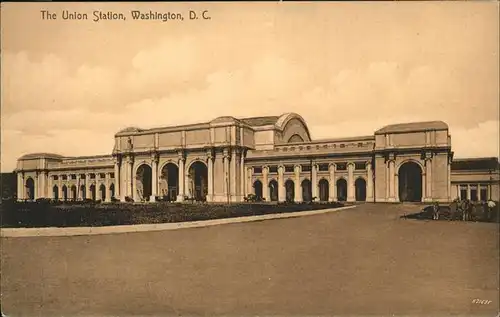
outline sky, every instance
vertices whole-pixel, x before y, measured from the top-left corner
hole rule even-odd
[[[442,120],[449,125],[455,157],[499,156],[499,3],[491,2],[437,2],[209,3],[1,3],[1,172],[9,172],[15,168],[17,158],[25,153],[48,152],[69,156],[111,154],[114,142],[114,134],[123,128],[131,126],[146,128],[205,122],[220,116],[248,117],[297,112],[305,118],[313,139],[368,135],[387,124],[419,121]],[[130,10],[181,13],[185,20],[149,21],[132,19]],[[93,22],[93,10],[124,14],[126,20]],[[61,20],[62,10],[89,14],[87,21]],[[205,10],[210,19],[189,20],[189,10],[199,13]],[[41,9],[58,14],[57,20],[42,20]]]

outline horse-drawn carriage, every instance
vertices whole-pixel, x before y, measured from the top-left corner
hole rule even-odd
[[[447,220],[454,221],[458,220],[465,221],[485,221],[487,222],[496,221],[498,214],[498,208],[495,202],[491,201],[485,202],[473,202],[469,200],[463,200],[457,199],[447,206],[443,206],[436,202],[431,206],[426,208],[426,212],[431,214],[433,220]]]

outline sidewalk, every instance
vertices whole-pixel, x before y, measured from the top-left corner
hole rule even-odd
[[[158,231],[182,229],[187,228],[195,228],[235,223],[241,223],[258,221],[276,219],[291,218],[321,214],[354,208],[357,206],[349,206],[345,207],[291,213],[273,214],[232,218],[219,219],[200,221],[172,223],[131,225],[95,227],[74,227],[60,228],[56,227],[34,228],[4,228],[0,229],[0,237],[37,237],[60,236],[69,236],[92,235],[139,232]]]

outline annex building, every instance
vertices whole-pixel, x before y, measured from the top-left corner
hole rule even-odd
[[[396,124],[383,127],[372,135],[346,138],[312,140],[306,121],[298,114],[289,113],[278,116],[255,117],[249,118],[219,117],[209,122],[152,129],[127,128],[115,134],[115,144],[111,154],[102,156],[70,157],[47,153],[26,154],[17,160],[17,196],[19,200],[45,198],[64,200],[77,200],[88,199],[110,201],[112,197],[119,200],[152,201],[159,197],[178,202],[190,199],[212,202],[241,202],[250,193],[269,201],[366,201],[370,202],[433,201],[448,202],[458,197],[476,200],[499,199],[499,163],[497,158],[453,159],[451,138],[447,124],[441,121]]]

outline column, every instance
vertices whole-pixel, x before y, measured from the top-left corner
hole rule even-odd
[[[134,162],[133,161],[133,157],[129,156],[128,158],[127,156],[127,163],[126,167],[127,173],[127,191],[126,195],[134,199],[136,195],[134,194],[135,190],[135,175],[133,175],[133,166]]]
[[[106,192],[105,198],[105,202],[111,202],[111,187],[110,189],[111,183],[111,173],[105,173],[105,194]]]
[[[388,179],[389,189],[389,200],[390,202],[394,202],[396,200],[395,197],[395,162],[394,160],[390,160],[389,163]]]
[[[40,181],[39,172],[35,172],[35,178],[34,182],[35,184],[34,196],[34,200],[38,199],[39,198],[40,186]]]
[[[247,173],[246,177],[247,181],[247,189],[246,191],[247,195],[251,193],[254,194],[255,194],[252,188],[252,177],[253,167],[249,167],[246,169]]]
[[[312,168],[311,191],[312,196],[311,198],[313,202],[316,197],[316,200],[319,200],[318,193],[317,171],[317,164],[312,164],[311,168]]]
[[[269,193],[268,174],[269,170],[268,166],[264,166],[262,170],[263,176],[263,185],[262,183],[263,191],[263,197],[266,202],[270,201]]]
[[[232,201],[236,198],[237,192],[236,188],[237,184],[237,176],[236,163],[238,158],[237,151],[233,149],[231,156],[230,165],[229,182],[230,196],[230,200]]]
[[[224,191],[223,191],[225,199],[228,203],[229,197],[229,192],[230,194],[229,187],[229,175],[230,171],[229,162],[230,159],[229,154],[227,149],[224,149],[223,154],[223,185]]]
[[[47,191],[46,189],[47,196],[45,197],[52,199],[54,198],[53,191],[53,185],[52,178],[48,175],[48,171],[47,173]]]
[[[367,201],[372,202],[373,202],[374,198],[373,187],[373,175],[371,161],[369,161],[366,163],[367,181]]]
[[[85,195],[86,199],[92,199],[92,196],[90,191],[91,181],[90,177],[90,173],[86,173],[85,176]]]
[[[336,191],[335,170],[335,164],[330,164],[329,167],[329,197],[328,199],[330,202],[338,200],[337,199]]]
[[[121,180],[120,173],[120,165],[119,158],[117,157],[114,163],[114,189],[115,193],[114,194],[115,198],[119,198],[122,201],[124,201],[124,196],[121,195],[120,184]]]
[[[283,202],[286,201],[286,194],[284,184],[284,166],[280,166],[282,165],[278,166],[278,200],[279,202]]]
[[[448,175],[447,179],[448,189],[448,201],[452,201],[451,195],[452,197],[451,174],[451,164],[452,162],[450,157],[448,160],[448,171],[447,175]]]
[[[155,153],[152,157],[151,163],[152,167],[152,191],[151,196],[149,201],[151,202],[155,202],[156,200],[156,196],[158,196],[158,158],[156,154]]]
[[[294,168],[294,174],[295,178],[294,183],[294,201],[297,202],[302,202],[303,200],[301,186],[300,177],[301,169],[301,165],[295,165]]]
[[[78,173],[76,175],[77,179],[76,177],[76,186],[77,190],[76,191],[76,199],[79,200],[83,197],[79,197],[81,196],[80,186],[81,178],[80,180],[81,176],[81,175],[82,174]]]
[[[426,197],[428,201],[431,201],[432,199],[432,161],[431,159],[427,159],[425,162],[426,176]]]
[[[58,175],[58,198],[59,200],[63,200],[62,191],[62,175]]]
[[[185,169],[184,165],[185,161],[184,153],[180,152],[178,155],[178,167],[179,165],[178,178],[179,176],[178,183],[179,187],[178,192],[179,190],[176,202],[180,202],[184,201],[184,197],[185,195],[184,191],[185,179]]]
[[[208,202],[213,201],[213,184],[214,186],[213,167],[214,163],[213,159],[212,150],[207,153],[208,177],[208,182],[207,187],[208,191],[207,196],[207,200]]]
[[[348,170],[347,195],[347,200],[348,202],[352,202],[355,201],[354,179],[354,164],[350,162],[347,165]]]
[[[245,171],[244,160],[246,152],[247,151],[243,150],[241,151],[240,162],[240,190],[241,200],[242,202],[247,193],[245,183],[246,185]]]
[[[471,198],[471,191],[470,184],[467,184],[467,199],[470,200]]]
[[[24,184],[22,176],[22,172],[17,172],[17,190],[16,194],[17,200],[22,200],[23,198],[23,192],[22,190],[24,186]]]

